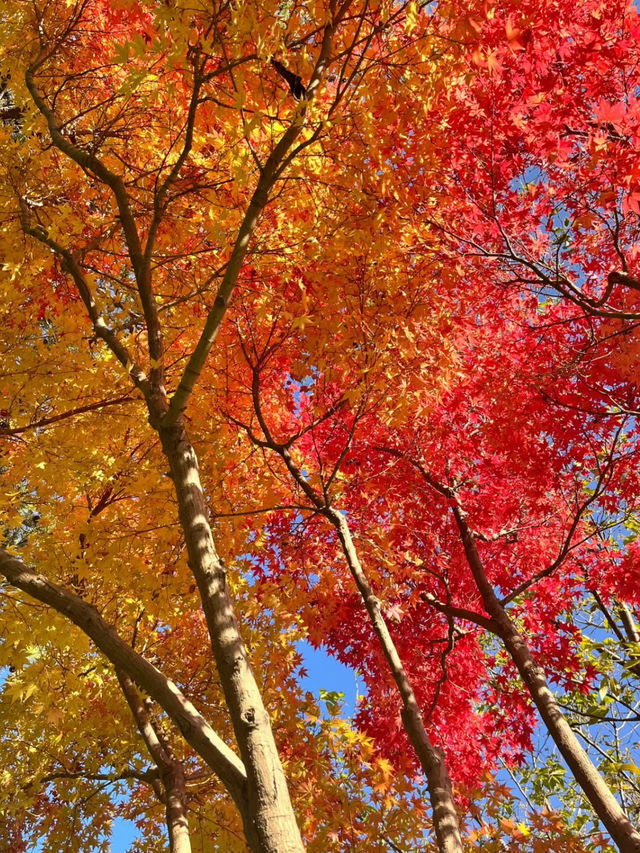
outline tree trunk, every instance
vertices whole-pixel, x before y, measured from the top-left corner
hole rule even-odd
[[[174,426],[159,428],[159,433],[175,486],[180,518],[186,543],[190,567],[198,586],[221,684],[229,710],[237,742],[247,775],[247,807],[243,817],[247,841],[255,853],[302,853],[304,848],[289,796],[286,780],[274,740],[269,718],[256,683],[238,627],[232,602],[227,587],[225,566],[216,551],[208,518],[208,511],[201,484],[196,456],[181,417]]]
[[[495,593],[487,578],[472,535],[462,510],[456,505],[453,510],[463,543],[468,563],[487,612],[495,624],[496,631],[515,664],[526,687],[548,730],[579,785],[621,853],[640,853],[640,833],[635,829],[574,734],[546,680],[544,672],[532,655],[530,650]]]
[[[544,672],[534,659],[527,645],[505,612],[503,618],[499,618],[497,612],[491,616],[499,625],[500,637],[517,667],[523,681],[551,736],[578,783],[619,850],[623,853],[640,853],[640,833],[635,829],[574,734],[546,680]]]
[[[157,778],[154,783],[154,789],[158,797],[165,805],[166,821],[170,847],[170,853],[191,853],[190,837],[187,814],[187,802],[184,770],[182,764],[175,759],[169,746],[152,720],[129,675],[120,668],[116,668],[117,678],[143,740],[159,772],[162,785]]]
[[[179,762],[175,762],[170,767],[162,768],[162,779],[165,790],[165,797],[166,819],[170,848],[170,853],[191,853],[190,837],[187,813],[184,771]]]
[[[336,529],[348,564],[368,613],[402,700],[402,721],[426,777],[432,811],[433,824],[439,853],[462,853],[463,849],[451,784],[442,750],[433,745],[426,730],[415,694],[382,614],[379,602],[363,570],[345,517],[336,510],[329,509],[326,514]]]

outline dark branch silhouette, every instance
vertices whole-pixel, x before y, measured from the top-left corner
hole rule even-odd
[[[271,59],[271,64],[282,78],[286,81],[289,86],[291,93],[296,100],[302,99],[306,94],[306,89],[302,82],[302,78],[289,70],[281,63],[275,59]]]

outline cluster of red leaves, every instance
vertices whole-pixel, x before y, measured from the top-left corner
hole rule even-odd
[[[638,234],[637,191],[639,17],[632,4],[546,4],[544,19],[537,3],[485,4],[452,18],[452,35],[463,41],[469,72],[432,104],[426,120],[394,143],[393,127],[385,154],[405,179],[414,224],[406,239],[408,265],[420,254],[433,263],[429,296],[403,290],[396,302],[360,281],[366,298],[348,320],[366,330],[358,343],[338,316],[330,331],[348,359],[332,359],[332,345],[318,321],[331,306],[331,296],[311,277],[299,284],[313,308],[297,310],[309,322],[292,327],[244,315],[256,341],[252,377],[258,374],[263,415],[280,442],[299,434],[292,447],[305,478],[343,510],[437,741],[445,745],[454,777],[466,783],[500,756],[518,760],[529,747],[534,718],[511,667],[470,622],[458,634],[424,598],[428,596],[483,615],[446,496],[432,485],[456,486],[490,580],[501,596],[515,596],[511,611],[548,676],[566,690],[588,690],[595,673],[582,662],[574,612],[590,587],[636,603],[634,548],[619,562],[620,531],[637,506],[639,452],[634,413],[638,408],[637,351],[630,314],[638,309],[638,293],[620,283],[612,287],[603,310],[584,311],[603,294],[612,270],[633,272]],[[368,689],[358,720],[396,760],[411,760],[384,661],[331,529],[322,517],[288,510],[269,517],[267,547],[255,569],[264,583],[276,584],[304,617],[311,638],[363,673]],[[454,351],[443,388],[409,373],[416,353],[427,363],[433,350],[434,314],[443,314],[439,327]],[[399,377],[380,356],[370,357],[395,311],[414,340],[393,343],[403,368]],[[275,458],[274,504],[306,504]],[[411,150],[424,144],[421,133],[440,151],[437,174],[417,167]],[[242,422],[252,422],[248,373],[232,406]],[[301,338],[307,375],[299,370]],[[416,269],[414,288],[429,274]],[[570,298],[557,303],[558,289]]]

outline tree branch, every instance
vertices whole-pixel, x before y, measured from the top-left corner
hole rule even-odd
[[[53,112],[39,92],[35,83],[34,74],[37,62],[25,69],[25,83],[35,105],[46,121],[53,144],[63,153],[82,168],[88,170],[111,189],[116,200],[121,223],[137,280],[142,271],[143,257],[139,235],[124,182],[122,177],[111,171],[94,155],[73,144],[61,132],[56,122]]]
[[[260,216],[269,199],[269,194],[280,173],[280,167],[291,147],[302,130],[305,115],[328,65],[335,25],[331,21],[326,24],[321,49],[305,97],[301,100],[293,121],[281,138],[265,163],[236,238],[234,246],[214,303],[207,317],[202,333],[189,360],[163,419],[163,425],[168,427],[174,424],[184,410],[214,342],[225,315],[253,234]]]
[[[116,667],[116,675],[123,693],[139,731],[144,741],[148,751],[159,769],[171,764],[172,760],[162,745],[140,698],[133,682],[126,672]]]
[[[34,238],[49,248],[58,255],[64,271],[70,274],[74,282],[92,323],[96,336],[103,340],[122,366],[126,369],[135,385],[141,390],[147,400],[150,390],[148,380],[145,373],[133,360],[126,347],[120,340],[114,330],[109,327],[97,305],[88,283],[82,270],[71,251],[67,249],[49,236],[45,228],[39,225],[35,227],[30,225],[28,219],[28,212],[26,202],[20,196],[19,201],[21,226],[24,233]]]
[[[43,428],[59,422],[82,414],[127,402],[133,402],[135,398],[126,395],[111,400],[107,400],[82,406],[44,418],[21,427],[9,428],[0,428],[0,436],[11,436],[18,435],[31,430]]]
[[[182,693],[175,683],[123,641],[114,628],[104,621],[96,609],[76,595],[50,582],[45,576],[34,573],[20,560],[0,548],[0,572],[10,584],[57,611],[79,627],[95,644],[114,666],[126,672],[139,687],[153,697],[179,728],[186,740],[218,776],[238,806],[243,808],[243,803],[246,775],[242,762],[215,732],[187,698]]]
[[[90,172],[110,188],[115,198],[129,256],[131,261],[143,308],[148,333],[149,351],[152,362],[152,377],[161,370],[159,363],[162,357],[162,340],[157,308],[150,285],[149,266],[145,261],[138,229],[124,181],[121,176],[113,172],[97,157],[74,144],[63,135],[58,126],[53,112],[38,90],[33,77],[37,62],[28,67],[25,72],[25,83],[35,105],[46,121],[53,145],[82,168]]]
[[[491,618],[467,609],[444,603],[437,600],[434,596],[426,592],[420,594],[421,599],[440,612],[449,617],[455,617],[478,625],[495,634],[497,633],[497,627],[495,623]]]
[[[115,782],[133,779],[151,784],[158,778],[159,773],[157,768],[150,768],[144,771],[138,771],[126,768],[112,773],[90,773],[83,771],[72,772],[64,771],[53,772],[39,778],[40,783],[47,783],[59,780],[66,780],[83,779],[89,781],[96,781]]]

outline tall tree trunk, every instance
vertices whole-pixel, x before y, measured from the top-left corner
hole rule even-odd
[[[187,813],[187,806],[184,771],[182,765],[178,762],[173,762],[172,765],[162,769],[162,779],[165,791],[165,803],[166,819],[170,848],[170,853],[191,853],[190,837]]]
[[[364,603],[402,701],[402,721],[426,777],[438,850],[442,853],[462,853],[463,849],[451,783],[442,751],[433,744],[425,728],[419,705],[411,684],[382,614],[379,602],[362,567],[345,516],[331,508],[325,512],[337,532],[350,570]]]
[[[426,776],[435,834],[439,853],[462,853],[462,844],[451,784],[442,750],[433,745],[425,728],[420,709],[411,684],[387,626],[378,601],[360,562],[345,516],[330,505],[325,494],[318,493],[304,476],[290,454],[288,446],[275,441],[262,412],[260,400],[260,382],[258,365],[253,365],[252,392],[254,407],[259,424],[265,436],[265,444],[281,457],[293,479],[300,487],[319,513],[325,516],[336,530],[348,566],[363,601],[402,701],[402,722]]]
[[[253,674],[239,631],[232,602],[227,587],[225,565],[216,550],[208,517],[208,511],[200,480],[197,458],[181,418],[171,427],[159,427],[159,433],[175,486],[181,523],[186,543],[190,568],[197,582],[219,675],[240,752],[247,774],[247,809],[242,816],[248,843],[256,853],[301,853],[304,848],[291,803],[284,773],[279,757],[267,712]]]
[[[453,506],[453,512],[460,532],[468,563],[485,608],[495,625],[495,629],[515,664],[526,687],[549,732],[579,785],[621,853],[640,853],[640,833],[635,829],[574,734],[546,680],[544,672],[533,657],[529,648],[496,595],[492,586],[488,580],[472,534],[463,512],[459,506]]]
[[[116,674],[121,688],[143,740],[159,772],[162,785],[158,784],[156,795],[164,802],[167,828],[171,853],[191,853],[190,835],[187,814],[187,803],[184,768],[181,762],[175,759],[171,750],[147,711],[131,678],[122,669],[116,668]]]

